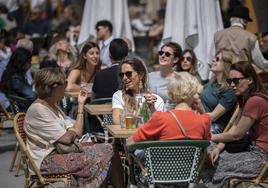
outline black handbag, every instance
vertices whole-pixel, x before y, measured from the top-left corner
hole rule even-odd
[[[251,140],[249,135],[248,134],[246,135],[241,139],[236,141],[229,142],[225,144],[225,150],[229,153],[236,153],[249,151],[251,143]]]

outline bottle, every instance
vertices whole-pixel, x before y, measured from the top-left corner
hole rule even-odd
[[[140,116],[144,117],[143,118],[144,123],[146,123],[150,118],[150,114],[147,102],[146,103],[146,99],[142,104],[140,112]]]

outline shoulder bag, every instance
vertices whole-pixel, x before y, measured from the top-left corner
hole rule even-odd
[[[170,111],[168,112],[173,116],[177,123],[181,131],[185,138],[185,139],[189,139],[188,135],[182,125],[177,117],[174,112]]]

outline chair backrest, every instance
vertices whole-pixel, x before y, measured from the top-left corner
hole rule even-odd
[[[224,130],[224,132],[226,132],[233,126],[234,122],[236,119],[238,115],[239,111],[240,110],[239,105],[237,105],[234,112],[233,113],[229,121]]]
[[[44,178],[43,178],[39,169],[32,158],[26,146],[26,141],[27,137],[25,132],[24,131],[24,125],[25,113],[22,113],[20,112],[16,114],[14,120],[14,129],[16,137],[19,143],[22,154],[22,157],[24,165],[24,171],[26,171],[25,177],[28,178],[29,174],[29,168],[31,167],[35,174],[38,178],[41,183],[44,184]]]
[[[22,110],[20,110],[19,103],[28,106],[30,105],[30,102],[26,99],[22,97],[15,95],[8,94],[7,97],[10,103],[11,107],[12,110],[14,114],[19,113],[17,112],[22,112]]]
[[[98,99],[94,99],[89,103],[92,104],[103,104],[110,103],[112,102],[112,98],[96,98]],[[111,125],[112,123],[112,115],[110,114],[107,114],[103,115],[103,120],[99,122],[103,122],[100,124],[104,127],[108,125]]]
[[[129,151],[134,151],[133,149],[145,149],[145,167],[147,171],[147,175],[146,178],[149,184],[179,184],[194,183],[198,176],[198,170],[202,155],[202,151],[209,145],[209,141],[205,140],[171,140],[167,141],[161,141],[145,142],[141,142],[128,147]]]

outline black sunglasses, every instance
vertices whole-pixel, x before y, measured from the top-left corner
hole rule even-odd
[[[126,72],[121,72],[119,73],[119,77],[122,79],[124,76],[125,74],[127,78],[131,78],[132,76],[132,71],[128,71]]]
[[[163,54],[167,57],[169,57],[173,55],[174,54],[168,53],[170,52],[159,51],[158,54],[160,56],[164,55]]]
[[[183,59],[189,62],[192,62],[193,58],[192,60],[192,57],[188,56],[189,57],[183,57]]]
[[[236,85],[240,83],[241,80],[245,78],[246,77],[241,77],[239,78],[227,78],[226,81],[230,86],[233,82],[235,85]]]

